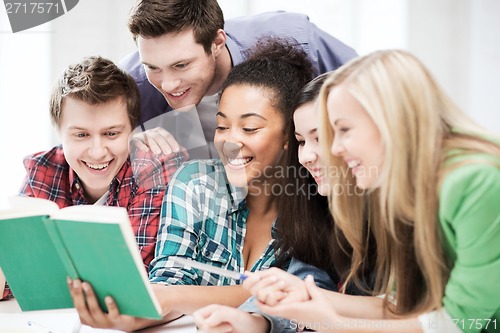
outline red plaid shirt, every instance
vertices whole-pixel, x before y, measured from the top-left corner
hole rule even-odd
[[[130,221],[135,234],[137,243],[146,269],[153,258],[160,218],[160,212],[166,185],[172,175],[185,159],[180,155],[163,155],[155,156],[150,153],[144,153],[136,149],[124,164],[109,186],[109,195],[104,205],[124,207],[128,210]],[[27,196],[47,199],[56,202],[60,208],[76,205],[89,204],[84,195],[83,187],[78,177],[65,160],[62,147],[57,146],[50,150],[25,157],[24,162],[27,173],[19,194]],[[6,288],[4,292],[4,297],[10,293]]]

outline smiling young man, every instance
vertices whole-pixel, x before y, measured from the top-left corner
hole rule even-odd
[[[58,133],[62,144],[47,151],[34,154],[25,158],[24,163],[27,172],[19,193],[20,195],[47,199],[57,203],[60,208],[76,205],[94,204],[125,207],[128,211],[131,225],[146,269],[153,258],[160,216],[161,205],[167,182],[184,159],[179,155],[154,155],[134,150],[129,152],[129,137],[140,116],[140,102],[139,93],[135,82],[127,73],[108,60],[100,57],[89,57],[66,68],[54,86],[50,100],[50,114],[52,122]],[[7,297],[10,292],[7,288],[1,296]]]
[[[278,11],[224,21],[223,13],[216,0],[139,0],[131,12],[129,20],[129,28],[137,45],[138,50],[125,59],[121,65],[135,78],[139,88],[142,104],[142,113],[140,122],[144,129],[149,129],[148,134],[150,148],[155,152],[159,152],[158,145],[165,153],[179,148],[173,137],[177,140],[179,130],[172,131],[168,124],[167,131],[173,132],[171,136],[155,126],[165,126],[165,122],[172,122],[160,120],[161,116],[172,110],[195,107],[204,138],[209,146],[212,157],[218,157],[213,145],[216,122],[218,95],[224,81],[233,67],[247,59],[247,50],[266,35],[287,39],[303,48],[313,66],[314,75],[333,70],[357,55],[354,50],[320,29],[310,21],[306,15]],[[145,146],[135,141],[140,148]]]
[[[89,57],[76,64],[68,66],[56,83],[50,99],[50,113],[53,124],[56,128],[62,143],[48,151],[35,154],[25,158],[24,163],[27,173],[20,191],[20,195],[42,198],[54,201],[61,208],[74,205],[95,204],[124,207],[128,210],[130,219],[146,268],[153,257],[161,205],[166,185],[170,177],[181,163],[182,159],[179,155],[163,156],[154,156],[140,152],[129,152],[129,137],[140,116],[140,100],[136,84],[130,76],[109,60],[99,57]]]

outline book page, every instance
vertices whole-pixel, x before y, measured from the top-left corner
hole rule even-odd
[[[37,198],[30,197],[16,196],[12,196],[8,198],[8,202],[9,208],[0,211],[0,219],[9,219],[13,218],[31,216],[48,215],[59,210],[59,208],[57,204],[49,200]]]
[[[52,213],[51,216],[52,219],[63,220],[99,223],[103,223],[118,224],[122,223],[130,224],[127,210],[122,207],[95,205],[78,205],[66,207]]]

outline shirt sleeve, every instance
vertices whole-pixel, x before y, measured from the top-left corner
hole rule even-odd
[[[308,21],[309,41],[308,50],[306,50],[313,65],[313,66],[318,72],[315,73],[316,76],[320,74],[335,70],[353,58],[357,57],[355,50],[350,47],[331,35],[317,27],[314,23]]]
[[[456,255],[454,263],[449,280],[445,288],[443,303],[447,312],[453,320],[457,322],[460,329],[465,332],[478,332],[484,329],[489,330],[485,326],[490,318],[500,319],[500,288],[498,288],[498,280],[500,272],[500,171],[498,167],[486,161],[462,166],[452,171],[445,179],[441,189],[439,214],[444,237],[447,241],[448,252]]]
[[[176,267],[172,257],[179,256],[196,260],[197,247],[199,240],[198,230],[200,225],[198,223],[201,219],[200,212],[199,195],[197,186],[191,183],[192,164],[181,167],[171,180],[168,186],[163,200],[160,226],[158,232],[158,240],[156,246],[156,255],[150,266],[150,281],[154,283],[196,285],[198,284],[198,276],[196,270]]]
[[[332,280],[328,273],[314,266],[305,263],[296,259],[292,258],[287,272],[292,274],[302,279],[310,275],[314,276],[315,283],[321,288],[333,291],[338,291],[337,287],[337,283]],[[269,333],[282,333],[280,332],[288,333],[295,332],[298,327],[298,323],[282,317],[271,316],[261,311],[256,305],[256,301],[255,297],[250,297],[244,304],[240,306],[240,309],[246,312],[253,313],[258,313],[268,320],[270,324],[270,329]]]
[[[280,37],[297,42],[306,52],[314,70],[314,76],[336,69],[351,59],[357,56],[357,53],[350,47],[325,31],[321,29],[309,20],[307,15],[297,13],[281,11],[263,13],[252,16],[248,16],[227,20],[225,23],[225,30],[228,36],[227,43],[234,64],[238,64],[246,58],[245,54],[245,50],[252,47],[255,42],[264,35],[271,35]]]
[[[30,181],[31,177],[35,177],[36,179],[36,174],[32,174],[32,166],[33,162],[31,161],[30,157],[28,157],[23,161],[26,171],[26,173],[23,180],[21,184],[21,186],[18,192],[18,195],[23,196],[31,197],[35,197],[35,195]]]
[[[439,310],[425,313],[419,316],[418,319],[421,327],[424,333],[440,333],[444,332],[449,333],[459,333],[461,332],[450,316],[444,308]]]
[[[19,190],[18,194],[21,196],[34,197],[33,191],[29,183],[28,178],[27,176],[26,176],[23,181],[20,189]]]
[[[134,175],[137,180],[137,192],[132,197],[128,207],[128,212],[132,228],[134,231],[142,259],[147,270],[154,256],[156,241],[159,225],[162,202],[167,184],[174,172],[182,162],[182,157],[178,155],[163,155],[152,157],[148,157],[135,155],[133,158],[133,165]]]

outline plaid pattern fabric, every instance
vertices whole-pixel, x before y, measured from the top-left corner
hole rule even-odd
[[[246,221],[249,212],[246,206],[245,198],[246,194],[242,188],[236,188],[228,183],[223,165],[220,160],[205,160],[201,161],[192,161],[185,164],[175,173],[168,186],[162,206],[161,220],[155,258],[151,263],[150,272],[150,280],[155,283],[194,285],[233,285],[239,283],[236,280],[192,268],[188,269],[175,264],[174,257],[183,257],[231,270],[243,272],[244,268],[242,253],[246,227]],[[273,224],[272,239],[261,256],[251,269],[253,271],[268,268],[274,263],[275,259],[274,247],[275,229]]]
[[[109,195],[104,205],[124,207],[128,210],[130,220],[143,261],[147,269],[154,255],[154,251],[159,223],[160,211],[166,185],[172,175],[183,161],[182,155],[156,156],[138,151],[133,151],[109,186]],[[76,205],[89,204],[84,195],[83,186],[75,173],[69,166],[65,159],[61,145],[50,150],[25,157],[24,163],[27,173],[19,194],[26,196],[48,199],[58,204],[60,208]]]

